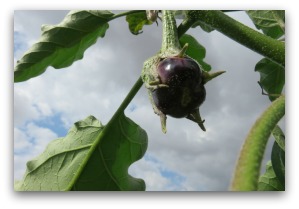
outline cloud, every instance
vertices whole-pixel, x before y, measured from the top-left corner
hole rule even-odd
[[[130,167],[129,172],[132,176],[144,179],[146,182],[146,190],[149,191],[183,191],[188,189],[186,187],[185,189],[184,181],[184,177],[173,171],[166,168],[161,161],[158,160],[154,157],[149,154],[146,154],[139,162],[138,160],[138,164],[134,164]]]
[[[33,105],[33,100],[34,100],[32,96],[29,92],[24,90],[21,88],[15,88],[14,91],[14,124],[15,126],[19,126],[24,124],[28,121],[36,119],[40,117],[40,113],[37,108],[37,107]]]
[[[32,159],[42,153],[49,142],[54,139],[58,138],[57,134],[47,128],[37,126],[33,123],[29,123],[21,129],[17,128],[14,128],[14,176],[15,180],[19,180],[23,177],[26,167],[26,162]]]
[[[201,115],[206,120],[205,125],[208,132],[202,132],[196,124],[186,119],[167,118],[167,135],[161,132],[159,117],[154,114],[148,98],[146,88],[142,87],[125,112],[125,114],[146,130],[149,138],[148,150],[145,157],[132,165],[129,171],[133,176],[144,179],[148,190],[163,191],[167,190],[210,191],[227,190],[241,146],[251,126],[257,118],[270,103],[267,97],[261,95],[261,90],[257,83],[259,76],[254,70],[254,65],[262,57],[217,32],[206,33],[198,28],[187,31],[196,37],[206,48],[206,62],[211,64],[213,70],[226,70],[227,72],[206,85],[207,97],[201,108]],[[145,26],[142,34],[136,36],[131,34],[124,18],[109,22],[110,26],[104,38],[100,38],[97,43],[85,52],[84,59],[76,62],[66,69],[55,70],[50,68],[40,76],[14,85],[15,152],[22,154],[15,154],[15,177],[19,177],[24,170],[26,161],[41,152],[49,141],[58,137],[59,128],[68,130],[74,122],[83,119],[89,115],[93,115],[104,124],[108,122],[140,75],[144,60],[153,55],[159,50],[161,43],[161,25]],[[68,11],[16,11],[15,16],[15,31],[24,36],[15,36],[18,43],[28,46],[39,38],[41,24],[57,24]],[[236,13],[232,15],[246,24],[251,23],[246,14]],[[15,60],[19,59],[26,49],[18,46],[18,53],[15,53]],[[56,122],[56,129],[50,124]],[[265,159],[269,159],[268,151]],[[29,152],[22,153],[25,149]]]

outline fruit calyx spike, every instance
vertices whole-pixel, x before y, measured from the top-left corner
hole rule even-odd
[[[187,44],[189,43],[186,43],[181,50],[177,56],[178,57],[183,58],[186,52],[189,45]]]
[[[206,130],[203,123],[204,123],[205,120],[202,120],[200,114],[199,109],[195,109],[194,111],[189,114],[186,118],[198,124],[200,128],[204,131],[206,131]]]

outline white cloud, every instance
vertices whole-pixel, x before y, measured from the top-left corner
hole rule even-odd
[[[31,93],[22,89],[22,87],[18,88],[15,88],[14,91],[14,122],[15,126],[19,126],[24,124],[28,121],[36,119],[40,117],[40,113],[34,105],[34,98],[33,98]]]
[[[26,162],[32,159],[42,153],[49,142],[54,139],[58,138],[57,134],[47,128],[40,127],[32,123],[28,123],[23,129],[14,128],[14,152],[15,150],[14,159],[14,167],[15,173],[14,177],[16,180],[20,180],[24,174],[26,167]]]
[[[26,131],[28,135],[32,140],[35,152],[38,153],[42,152],[48,143],[52,140],[58,138],[57,134],[50,130],[50,129],[37,126],[35,124],[31,123],[29,123],[26,127]]]
[[[130,167],[129,172],[131,175],[135,177],[144,179],[146,183],[146,190],[149,191],[159,191],[164,190],[167,185],[170,181],[160,175],[160,172],[158,168],[155,163],[152,162],[143,158],[136,163],[135,163]]]
[[[149,158],[150,154],[146,154],[146,156],[132,165],[129,170],[130,174],[135,177],[144,179],[146,183],[146,191],[177,191],[186,190],[186,188],[182,185],[183,181],[178,183],[176,177],[178,174],[172,171],[166,169],[165,165],[159,161],[150,157]],[[163,172],[167,174],[162,175]],[[170,173],[170,175],[168,174],[166,173]]]
[[[32,144],[29,141],[26,134],[22,131],[17,128],[14,128],[14,152],[17,153],[20,151],[26,150],[31,147]]]

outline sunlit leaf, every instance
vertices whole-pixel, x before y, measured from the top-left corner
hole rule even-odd
[[[75,123],[66,136],[52,141],[41,155],[27,163],[27,169],[23,179],[15,183],[15,190],[20,191],[67,191],[71,190],[90,191],[104,191],[145,190],[145,184],[143,180],[132,177],[128,173],[128,167],[143,156],[147,148],[147,133],[123,114],[122,114],[104,127],[95,117],[91,116],[82,121]]]
[[[267,164],[266,170],[265,174],[262,175],[259,180],[258,185],[258,190],[261,191],[283,191],[285,190],[284,186],[280,183],[276,176],[272,166],[271,162],[270,160]]]
[[[142,29],[144,25],[150,25],[154,22],[149,21],[146,16],[146,12],[145,11],[142,13],[138,13],[130,14],[126,16],[126,21],[128,22],[129,26],[129,28],[132,34],[137,35],[141,33],[142,33]]]

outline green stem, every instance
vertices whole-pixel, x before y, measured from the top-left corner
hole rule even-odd
[[[243,146],[238,160],[231,187],[231,191],[256,191],[257,189],[258,181],[262,159],[268,139],[279,120],[284,116],[285,112],[285,96],[281,96],[273,102],[264,112],[251,129],[247,137]]]
[[[114,16],[110,17],[110,20],[109,21],[120,17],[125,16],[136,13],[145,13],[145,10],[131,10],[133,11],[129,11],[113,15]]]
[[[174,11],[168,10],[163,10],[162,13],[162,22],[163,26],[162,43],[161,52],[171,53],[180,51],[180,45],[178,37],[177,27],[173,12]]]
[[[194,24],[194,21],[191,19],[188,18],[184,19],[177,29],[178,31],[178,35],[179,39],[183,34],[185,34],[188,29]]]
[[[237,21],[220,11],[212,10],[192,10],[187,12],[187,18],[194,23],[197,21],[201,21],[217,30],[227,36],[241,44],[266,57],[270,59],[276,63],[284,67],[285,65],[285,45],[284,43],[269,37],[250,28]]]
[[[126,108],[137,93],[142,86],[143,84],[143,82],[140,76],[136,82],[135,82],[134,86],[133,86],[128,94],[119,107],[109,122],[109,124],[111,120],[112,121],[116,118],[122,113],[123,113]]]

